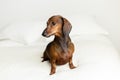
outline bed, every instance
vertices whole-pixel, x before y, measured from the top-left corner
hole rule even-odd
[[[42,55],[46,45],[55,37],[45,38],[40,35],[45,27],[45,21],[38,21],[40,20],[35,21],[19,22],[12,23],[0,29],[1,30],[0,41],[0,80],[120,80],[120,61],[119,54],[113,45],[109,38],[109,33],[100,26],[100,25],[96,24],[94,20],[89,17],[76,15],[74,16],[66,16],[68,20],[72,23],[73,27],[71,32],[70,34],[71,38],[75,45],[75,50],[73,58],[73,61],[77,68],[70,70],[68,64],[66,64],[62,66],[57,66],[57,70],[55,74],[50,76],[49,74],[50,70],[50,66],[49,62],[46,62],[42,63],[41,60]]]

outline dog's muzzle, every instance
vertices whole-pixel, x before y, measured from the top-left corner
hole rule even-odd
[[[46,37],[50,37],[51,36],[47,33],[46,29],[45,29],[42,34],[42,36]]]

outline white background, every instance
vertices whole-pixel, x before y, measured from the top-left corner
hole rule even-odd
[[[45,19],[49,17],[48,15],[57,14],[67,14],[71,15],[76,14],[81,14],[81,13],[90,15],[91,16],[95,19],[96,19],[97,23],[103,26],[110,34],[110,38],[118,50],[120,51],[120,35],[119,37],[120,31],[120,0],[0,0],[0,26],[5,26],[3,25],[8,24],[13,21],[20,20],[38,19]]]

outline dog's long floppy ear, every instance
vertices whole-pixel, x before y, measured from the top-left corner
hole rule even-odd
[[[63,34],[65,37],[68,36],[71,30],[72,26],[70,22],[66,19],[62,17],[62,23],[63,21],[62,28]]]

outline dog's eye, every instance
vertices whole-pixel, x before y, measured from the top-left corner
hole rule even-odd
[[[56,25],[56,23],[54,22],[52,22],[52,25]]]

